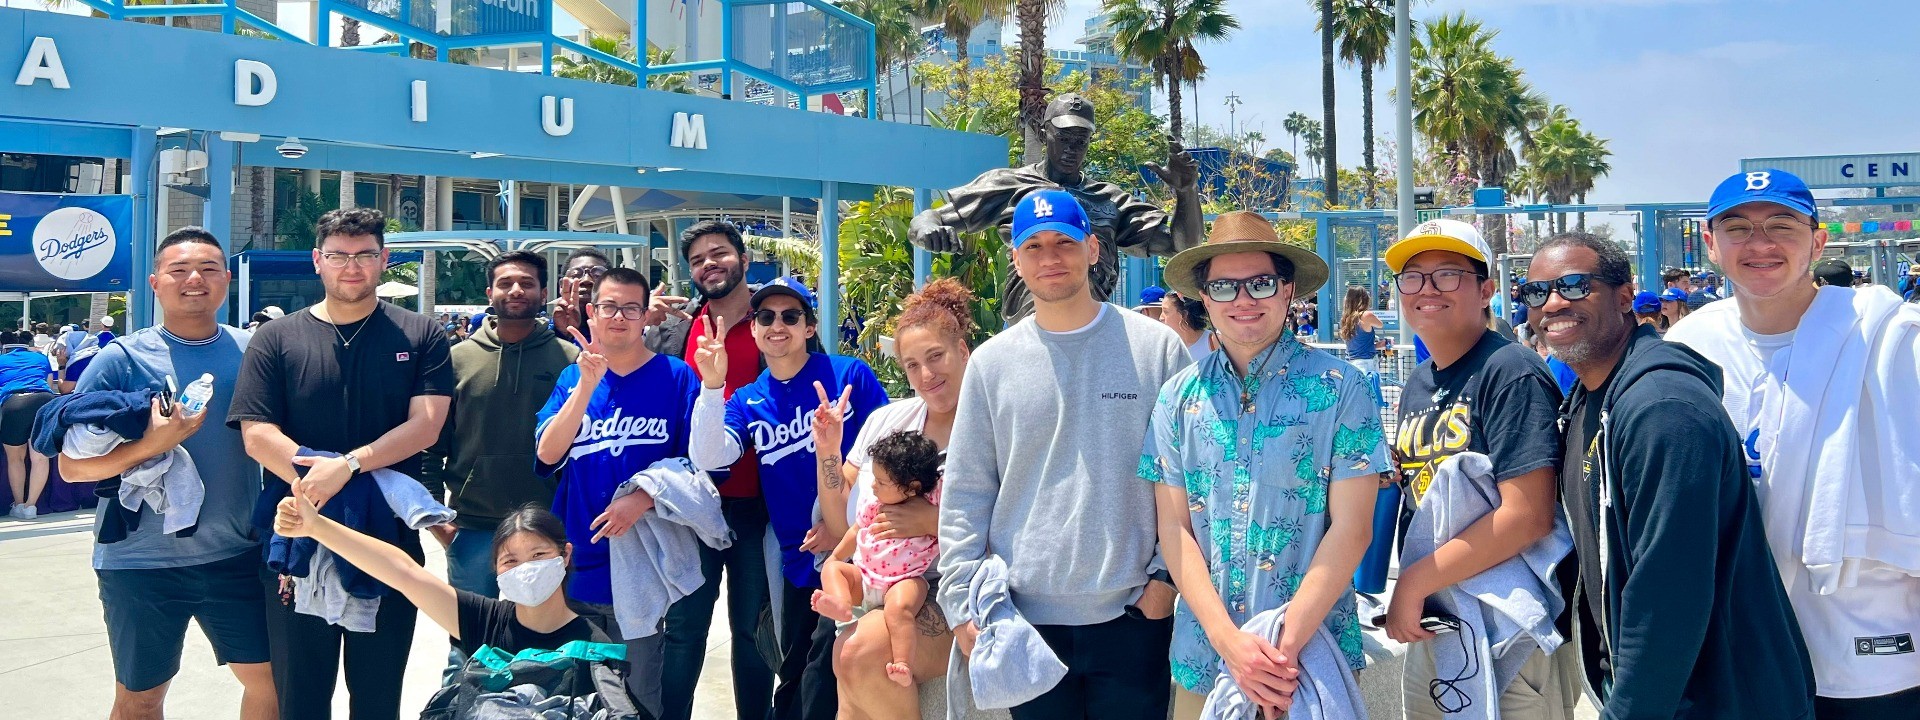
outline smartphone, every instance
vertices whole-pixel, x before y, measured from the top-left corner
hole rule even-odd
[[[159,393],[161,414],[166,417],[171,417],[174,405],[173,401],[177,391],[177,387],[174,379],[171,375],[166,378],[167,388]]]
[[[1430,616],[1421,618],[1420,624],[1423,629],[1436,634],[1459,631],[1459,620],[1450,616]]]

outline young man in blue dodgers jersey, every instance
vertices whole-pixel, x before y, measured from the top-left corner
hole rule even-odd
[[[583,348],[574,365],[563,370],[547,403],[538,413],[537,471],[548,475],[565,466],[566,474],[556,489],[553,511],[562,519],[575,549],[568,598],[586,606],[579,610],[616,635],[607,538],[623,535],[654,503],[644,491],[612,500],[619,485],[659,460],[686,456],[690,417],[699,382],[683,360],[649,351],[642,338],[643,321],[649,303],[647,278],[631,268],[615,268],[597,280],[593,304],[580,308],[589,325],[590,341],[574,326],[566,329]],[[655,718],[662,711],[661,677],[665,633],[626,641],[630,670],[626,684],[637,703]]]
[[[871,368],[857,358],[825,354],[819,350],[814,295],[802,283],[783,276],[758,289],[751,298],[753,333],[766,367],[757,380],[722,400],[728,363],[748,360],[729,358],[723,337],[712,328],[724,325],[726,319],[701,318],[709,325],[695,357],[704,383],[694,413],[690,460],[703,469],[716,470],[732,465],[750,441],[758,456],[762,489],[771,524],[780,547],[781,592],[773,601],[779,605],[781,661],[773,711],[775,720],[832,718],[839,708],[831,665],[832,625],[811,609],[811,595],[820,585],[815,553],[830,551],[836,543],[816,521],[818,463],[838,467],[870,413],[890,401]],[[845,406],[845,433],[841,448],[815,448],[812,437],[812,414],[821,407],[817,386],[838,389]]]

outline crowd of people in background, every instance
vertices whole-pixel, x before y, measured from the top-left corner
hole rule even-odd
[[[1643,290],[1620,246],[1581,231],[1546,239],[1509,295],[1499,292],[1492,251],[1473,225],[1445,218],[1423,222],[1385,251],[1390,288],[1347,287],[1330,322],[1344,349],[1312,346],[1329,265],[1253,212],[1220,214],[1203,243],[1175,254],[1132,311],[1096,300],[1088,279],[1104,243],[1072,192],[1037,189],[1014,207],[1009,254],[1034,310],[975,347],[974,296],[955,279],[934,280],[905,299],[887,332],[910,397],[893,398],[867,362],[821,348],[818,299],[797,277],[748,285],[746,243],[732,223],[696,223],[677,240],[695,292],[683,298],[588,248],[553,269],[538,253],[508,252],[488,260],[485,314],[430,317],[378,299],[386,219],[371,209],[333,211],[320,218],[313,262],[326,298],[292,314],[266,307],[242,329],[220,321],[230,279],[220,238],[186,227],[158,242],[151,285],[163,321],[115,339],[110,327],[0,333],[0,431],[17,517],[31,517],[52,455],[68,482],[100,482],[93,558],[113,661],[115,718],[160,718],[191,619],[243,688],[242,718],[328,718],[341,676],[353,718],[396,718],[419,615],[451,638],[434,713],[565,703],[610,717],[688,719],[724,587],[734,715],[742,720],[919,718],[923,682],[946,677],[948,717],[1093,718],[1364,717],[1365,628],[1407,645],[1402,691],[1407,717],[1571,718],[1581,695],[1594,696],[1606,718],[1913,718],[1920,709],[1920,609],[1920,513],[1911,398],[1920,393],[1920,307],[1817,259],[1826,240],[1810,192],[1789,173],[1735,174],[1712,193],[1705,241],[1723,277],[1674,269]],[[1423,354],[1388,405],[1379,358],[1393,347],[1372,292],[1392,293]],[[583,683],[493,687],[500,667],[515,662],[578,663]],[[1363,598],[1364,564],[1374,549],[1399,555],[1392,591]],[[429,541],[445,550],[445,580],[423,567]]]

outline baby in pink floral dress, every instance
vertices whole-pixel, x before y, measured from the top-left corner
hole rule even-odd
[[[903,686],[913,685],[911,663],[918,634],[914,620],[928,598],[929,584],[923,576],[939,560],[938,540],[932,535],[875,539],[870,529],[883,506],[903,503],[920,496],[938,505],[939,455],[934,443],[916,431],[900,431],[874,442],[870,450],[874,478],[873,495],[858,508],[857,524],[848,531],[822,568],[822,589],[813,594],[812,606],[820,615],[842,623],[851,621],[856,607],[864,610],[881,609],[888,626],[893,660],[885,668],[888,678]]]

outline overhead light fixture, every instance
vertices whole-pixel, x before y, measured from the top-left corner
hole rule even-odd
[[[646,174],[649,169],[645,167],[640,167],[636,169],[637,174]]]
[[[681,168],[673,167],[663,167],[659,168],[659,172],[674,172],[681,171]]]
[[[276,150],[282,157],[290,159],[299,159],[308,153],[309,148],[296,137],[286,137],[282,143],[276,146]]]
[[[159,137],[164,137],[181,134],[189,132],[188,128],[170,127],[160,127],[155,134]]]
[[[502,156],[502,153],[494,152],[474,152],[469,156],[473,159],[483,159]]]
[[[224,141],[233,142],[242,142],[247,143],[256,142],[261,139],[261,135],[257,133],[251,133],[227,131],[223,131],[219,133],[219,138]]]

